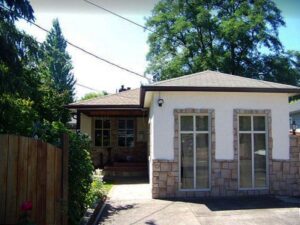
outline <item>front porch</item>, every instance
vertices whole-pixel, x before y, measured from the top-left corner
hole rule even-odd
[[[148,179],[148,138],[149,134],[148,129],[148,111],[144,109],[103,109],[91,110],[77,110],[77,129],[80,129],[83,133],[87,133],[91,137],[92,143],[92,160],[95,167],[103,170],[104,179],[111,180],[129,177],[142,178]]]

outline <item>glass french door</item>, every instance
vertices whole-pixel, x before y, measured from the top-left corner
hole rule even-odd
[[[263,188],[267,186],[267,158],[268,154],[267,147],[267,132],[266,119],[264,115],[243,115],[239,117],[239,169],[239,187],[247,189],[259,188]]]
[[[210,183],[210,130],[209,115],[196,115],[184,115],[180,116],[180,175],[181,189],[209,189]]]

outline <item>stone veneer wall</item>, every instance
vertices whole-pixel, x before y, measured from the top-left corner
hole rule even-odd
[[[157,159],[153,160],[152,194],[152,198],[193,197],[224,196],[238,196],[253,195],[270,194],[293,195],[300,195],[300,137],[291,136],[290,160],[272,160],[272,143],[271,110],[255,110],[235,109],[233,113],[234,150],[234,160],[216,160],[215,155],[215,113],[213,109],[174,109],[174,160],[161,160]],[[211,183],[209,191],[179,191],[179,167],[178,163],[179,157],[179,124],[178,122],[180,113],[206,113],[210,115],[211,123]],[[238,114],[263,114],[267,116],[268,132],[268,154],[269,160],[268,164],[269,172],[269,188],[261,190],[238,190],[238,141],[237,137],[238,127]]]

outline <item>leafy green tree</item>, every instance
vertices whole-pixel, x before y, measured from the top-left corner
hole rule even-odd
[[[148,28],[155,32],[149,34],[148,41],[150,45],[150,50],[147,56],[148,61],[150,62],[146,72],[156,75],[158,79],[166,79],[208,69],[219,70],[223,72],[245,76],[254,77],[261,72],[266,72],[255,69],[264,67],[262,61],[270,54],[270,56],[282,58],[283,48],[278,36],[278,28],[285,24],[280,11],[272,0],[260,0],[256,1],[240,0],[235,1],[229,0],[213,0],[209,1],[205,0],[180,0],[176,1],[170,0],[161,0],[153,9],[152,16],[148,18],[146,24]],[[289,78],[281,81],[295,83],[295,80]],[[289,68],[290,71],[295,68]]]
[[[84,95],[80,100],[83,101],[81,100],[86,100],[95,98],[103,96],[109,94],[105,91],[101,91],[103,92],[91,92]]]
[[[58,120],[64,123],[68,122],[70,118],[69,111],[63,106],[70,103],[74,101],[74,86],[76,82],[72,70],[73,68],[70,55],[66,52],[67,43],[62,33],[59,22],[56,18],[53,22],[53,26],[45,41],[43,46],[44,52],[44,60],[48,68],[49,68],[50,76],[53,81],[53,87],[59,94],[58,99],[60,104],[58,108],[51,110],[54,112],[56,109],[57,115],[53,114],[53,121]]]

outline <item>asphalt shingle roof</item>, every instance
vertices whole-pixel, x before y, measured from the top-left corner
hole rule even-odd
[[[140,88],[135,89],[129,90],[114,94],[107,95],[99,97],[92,99],[85,100],[69,104],[69,106],[79,106],[88,105],[92,106],[111,105],[136,105],[138,106],[140,102]]]
[[[215,89],[234,92],[234,90],[239,89],[246,92],[252,89],[254,93],[260,88],[259,92],[268,92],[269,89],[272,92],[279,92],[283,93],[288,89],[287,93],[300,93],[300,88],[295,86],[259,80],[242,77],[234,75],[228,74],[208,70],[202,72],[162,81],[140,87],[143,88],[149,88],[154,90],[159,90],[165,88],[174,88],[179,87],[193,90],[193,88],[201,88],[208,88],[211,92]],[[119,107],[123,106],[138,107],[140,106],[140,93],[141,89],[138,88],[118,93],[87,100],[81,101],[74,103],[68,105],[69,108],[92,107]]]
[[[152,86],[169,86],[192,87],[216,87],[223,88],[221,87],[227,88],[231,87],[238,88],[294,88],[299,89],[295,86],[271,82],[243,77],[229,74],[222,73],[214,71],[207,70],[205,71],[172,79],[162,81],[152,84]]]

